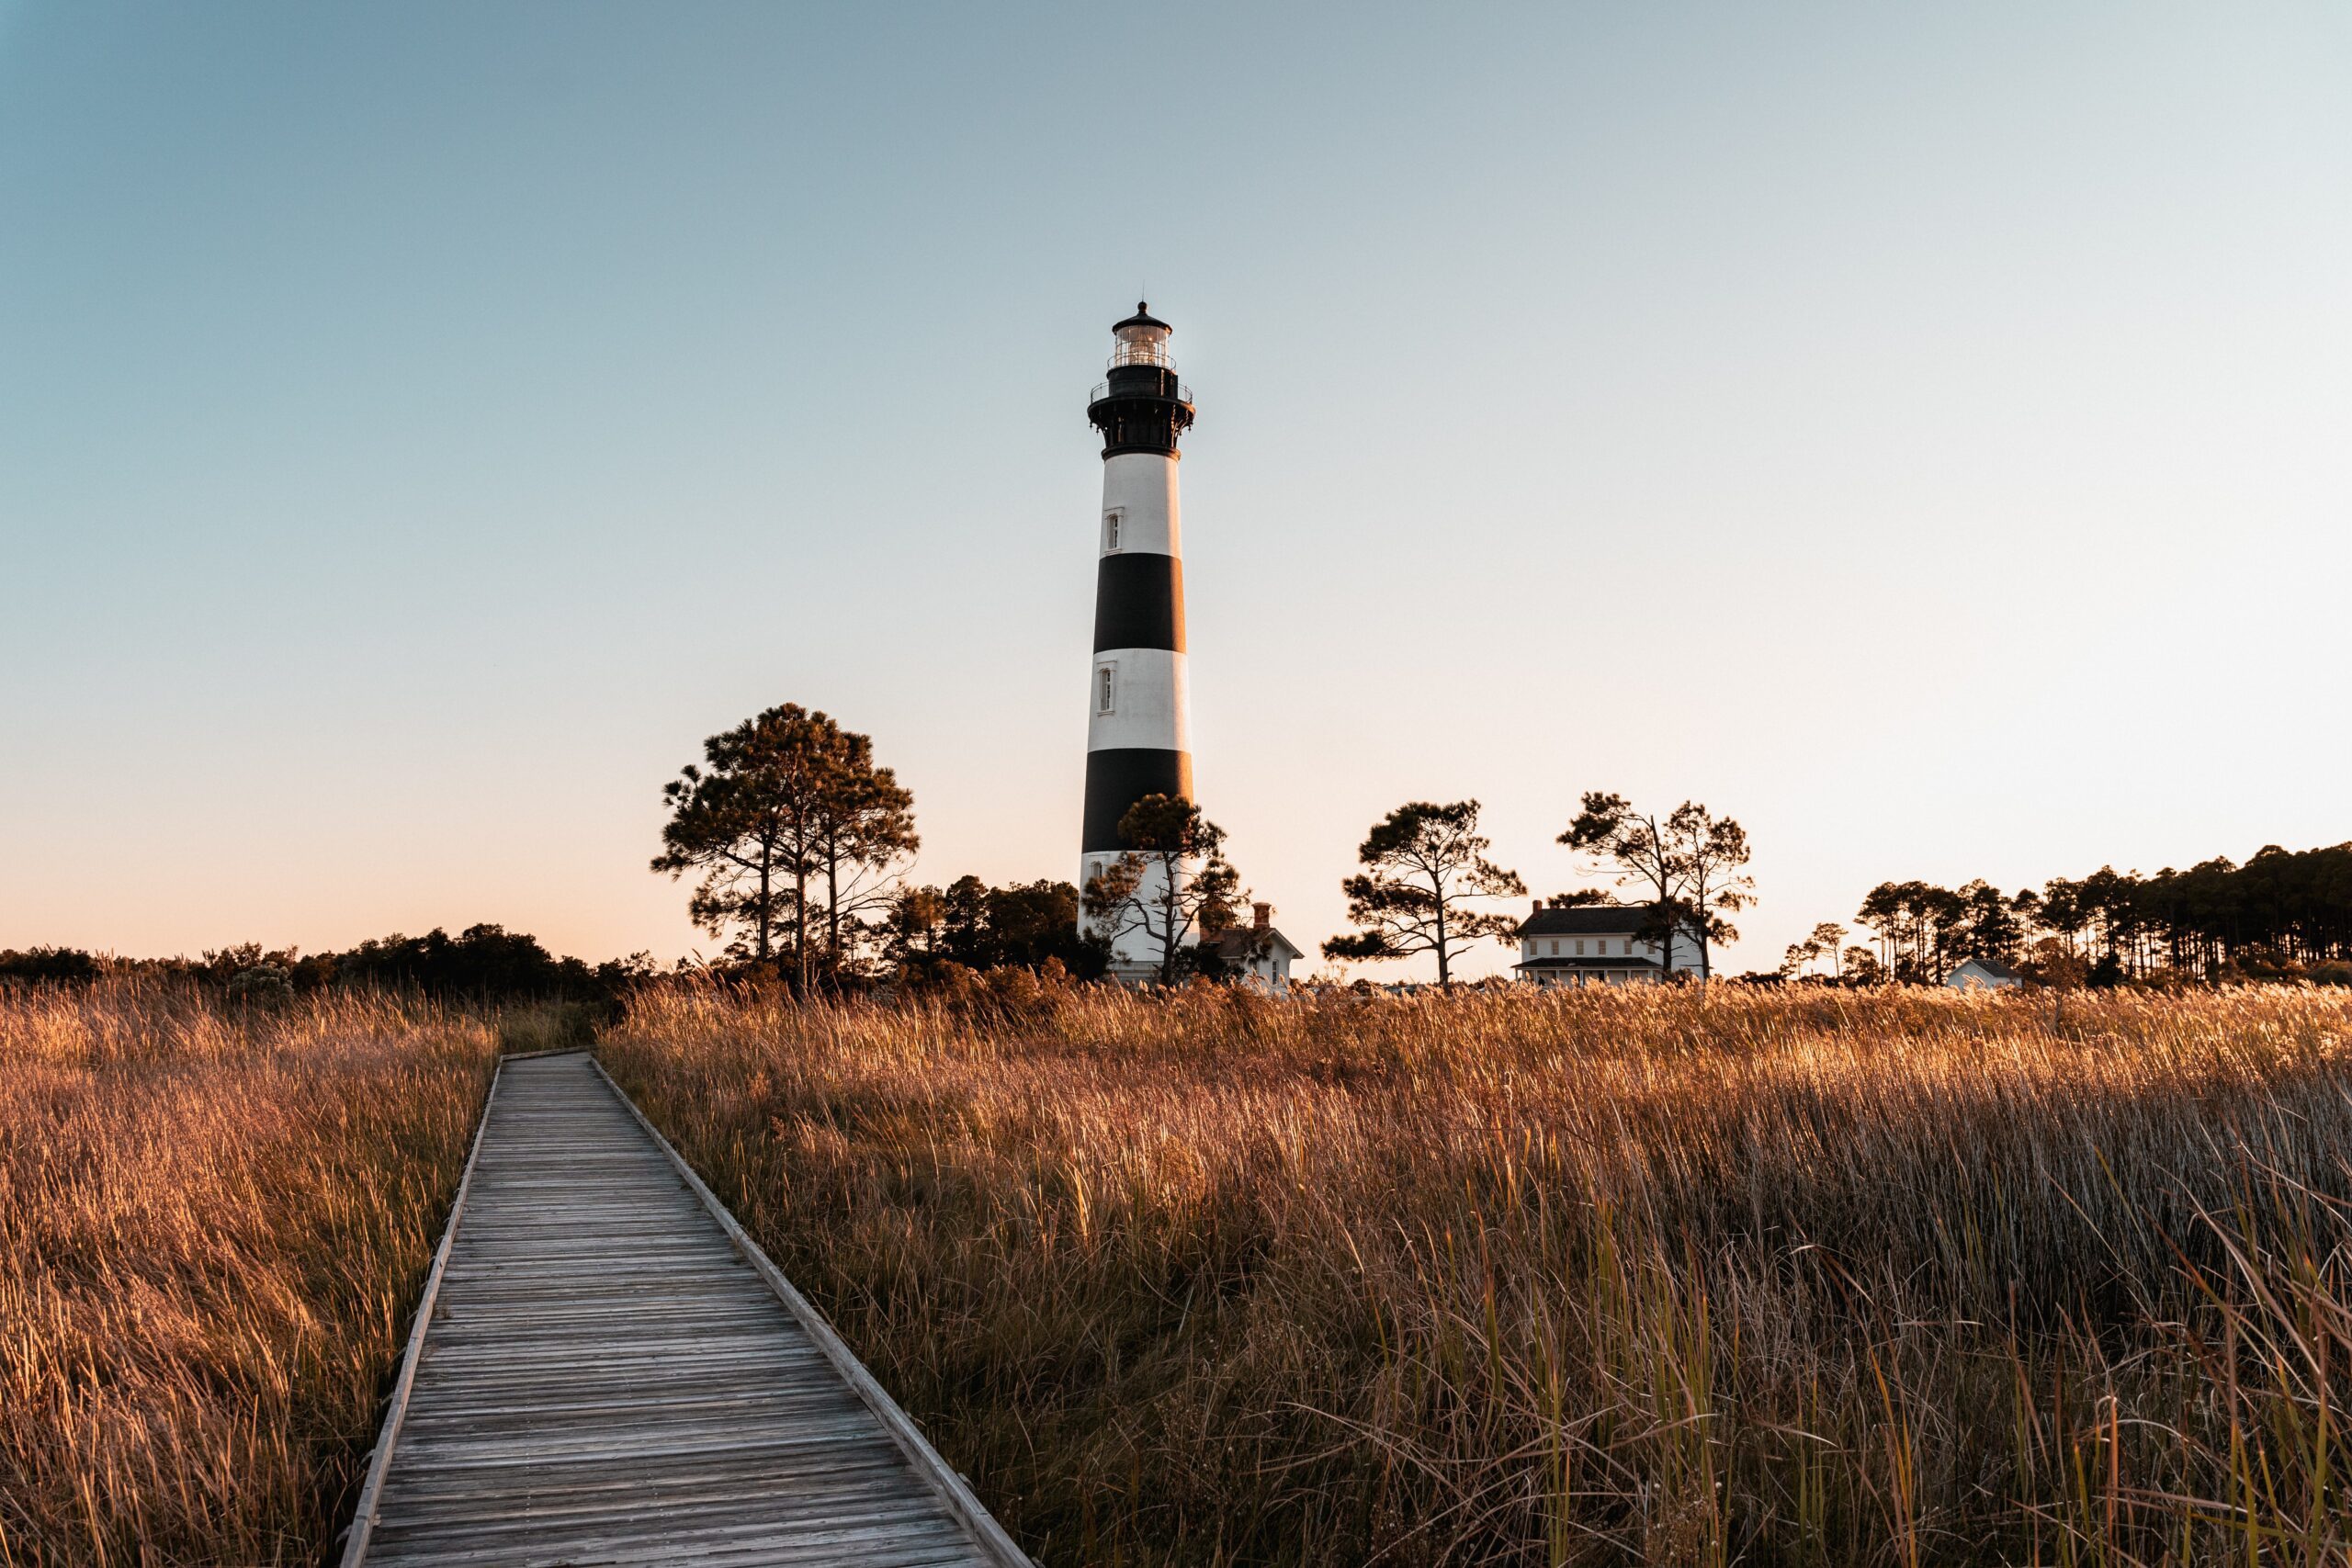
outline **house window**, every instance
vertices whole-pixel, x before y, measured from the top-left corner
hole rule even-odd
[[[1574,952],[1580,956],[1585,951],[1585,942],[1580,940],[1574,942]]]
[[[1550,942],[1549,950],[1550,955],[1557,955],[1559,952],[1559,944],[1556,939]]]
[[[1097,689],[1096,699],[1098,715],[1111,715],[1114,710],[1115,690],[1115,663],[1106,663],[1098,667],[1096,681]]]
[[[1118,552],[1121,548],[1121,536],[1122,513],[1116,510],[1106,513],[1104,520],[1104,548],[1106,552]]]

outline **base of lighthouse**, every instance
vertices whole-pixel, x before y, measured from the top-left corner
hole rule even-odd
[[[1089,910],[1081,915],[1081,927],[1092,934],[1113,937],[1106,975],[1126,985],[1158,984],[1162,973],[1162,943],[1155,930],[1136,929],[1131,912],[1107,919]],[[1166,879],[1160,867],[1155,863],[1146,868],[1136,897],[1145,909],[1158,911],[1162,906]],[[1091,852],[1081,856],[1081,889],[1120,858],[1117,852]],[[1189,932],[1179,940],[1180,950],[1196,945],[1196,938]]]

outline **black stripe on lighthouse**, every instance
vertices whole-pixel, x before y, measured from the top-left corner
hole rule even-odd
[[[1094,651],[1134,648],[1185,651],[1182,560],[1175,556],[1148,552],[1106,555],[1100,560],[1093,644]]]
[[[1125,848],[1118,833],[1118,822],[1137,801],[1155,794],[1193,797],[1192,757],[1187,751],[1152,748],[1119,748],[1091,750],[1088,752],[1081,852],[1119,852]]]

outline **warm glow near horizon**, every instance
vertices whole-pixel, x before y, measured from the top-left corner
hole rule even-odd
[[[584,957],[718,950],[685,921],[685,887],[652,874],[663,784],[711,733],[788,700],[865,731],[916,796],[922,882],[1075,875],[1101,461],[1083,411],[1117,318],[1147,289],[1200,411],[1182,463],[1195,780],[1244,876],[1304,948],[1342,929],[1339,882],[1369,823],[1405,799],[1481,799],[1497,856],[1542,894],[1592,883],[1555,840],[1587,788],[1709,805],[1748,828],[1760,897],[1724,969],[1773,968],[1783,946],[1889,877],[2023,884],[2352,840],[2345,590],[2352,570],[2352,15],[2338,9],[1721,7],[1306,17],[1231,6],[1163,13],[259,6],[133,11],[0,2],[0,948],[57,943],[149,955],[254,942],[314,950],[492,920]]]

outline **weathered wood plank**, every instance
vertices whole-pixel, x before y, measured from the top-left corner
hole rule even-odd
[[[677,1156],[583,1055],[510,1058],[502,1066],[432,1277],[344,1561],[348,1568],[486,1568],[492,1564],[821,1568],[1028,1568],[1027,1560]]]

